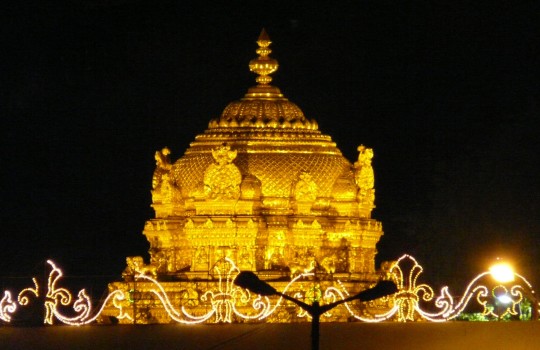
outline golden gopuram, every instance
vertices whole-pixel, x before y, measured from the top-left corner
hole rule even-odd
[[[142,257],[128,257],[122,281],[110,283],[109,291],[121,290],[131,297],[121,302],[127,316],[119,323],[301,322],[310,320],[302,310],[289,302],[278,298],[259,297],[231,283],[240,270],[250,270],[279,290],[304,300],[331,300],[363,290],[381,278],[381,272],[375,269],[376,245],[383,233],[381,223],[371,217],[375,199],[374,174],[372,167],[373,150],[360,144],[358,158],[353,164],[345,158],[330,137],[321,132],[316,121],[306,117],[298,106],[285,98],[280,89],[270,84],[279,62],[270,57],[270,40],[264,29],[257,41],[257,57],[249,62],[249,70],[256,74],[256,85],[248,89],[244,97],[227,105],[219,118],[210,120],[208,128],[193,141],[183,155],[174,161],[174,151],[164,148],[155,153],[156,168],[151,182],[152,204],[156,216],[146,222],[143,233],[149,242],[151,262],[145,263]],[[364,307],[379,307],[378,305],[339,306],[320,321],[348,321],[350,314],[346,307],[354,307],[357,314]]]

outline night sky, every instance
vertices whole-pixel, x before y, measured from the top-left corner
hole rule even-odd
[[[142,232],[145,221],[153,216],[150,193],[155,151],[167,145],[176,161],[197,135],[205,130],[210,119],[218,117],[229,102],[241,98],[255,80],[247,65],[255,57],[256,39],[264,26],[273,40],[271,56],[281,63],[273,82],[329,135],[352,163],[357,159],[357,146],[362,143],[375,150],[376,206],[373,216],[382,222],[385,234],[378,246],[378,260],[396,259],[404,253],[412,254],[425,266],[425,282],[432,284],[448,283],[462,289],[471,277],[485,270],[491,260],[500,255],[512,261],[540,289],[540,181],[538,144],[540,3],[536,1],[342,1],[313,6],[313,1],[278,2],[228,1],[219,6],[187,1],[88,0],[84,1],[11,1],[2,3],[0,71],[1,155],[0,178],[2,256],[0,260],[0,276],[27,276],[45,259],[54,259],[71,275],[120,277],[127,255],[147,255],[148,245]]]

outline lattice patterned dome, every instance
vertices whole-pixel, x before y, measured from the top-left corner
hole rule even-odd
[[[319,197],[332,197],[332,190],[337,179],[341,177],[348,177],[354,182],[350,162],[344,158],[330,137],[321,133],[316,122],[305,117],[301,109],[295,104],[286,99],[277,87],[267,85],[272,80],[268,74],[277,70],[278,63],[273,59],[268,57],[270,41],[264,31],[258,41],[260,47],[257,51],[260,56],[250,62],[250,69],[258,74],[257,81],[260,85],[250,88],[242,100],[231,102],[224,110],[220,118],[211,121],[207,130],[202,135],[198,135],[185,154],[173,166],[174,178],[184,197],[190,197],[201,185],[206,168],[214,162],[211,151],[218,146],[225,144],[238,152],[235,162],[243,175],[253,175],[260,181],[262,196],[266,198],[275,197],[286,199],[291,197],[300,172],[310,173],[313,181],[317,184]]]

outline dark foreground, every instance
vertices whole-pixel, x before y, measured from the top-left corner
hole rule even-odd
[[[194,349],[270,349],[274,350],[289,349],[299,350],[310,349],[310,324],[200,325],[104,326],[69,327],[65,326],[14,328],[16,327],[0,327],[0,349],[6,349]],[[321,350],[340,349],[461,349],[514,349],[540,349],[540,322],[450,322],[442,324],[424,323],[389,323],[373,324],[359,323],[321,324]]]

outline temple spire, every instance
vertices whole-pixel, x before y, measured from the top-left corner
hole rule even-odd
[[[272,42],[269,37],[264,28],[263,28],[259,37],[257,43],[259,47],[255,52],[260,56],[250,61],[249,66],[250,70],[258,75],[256,78],[256,82],[260,85],[268,85],[272,80],[271,74],[278,70],[278,61],[268,56],[272,51],[269,47]]]

